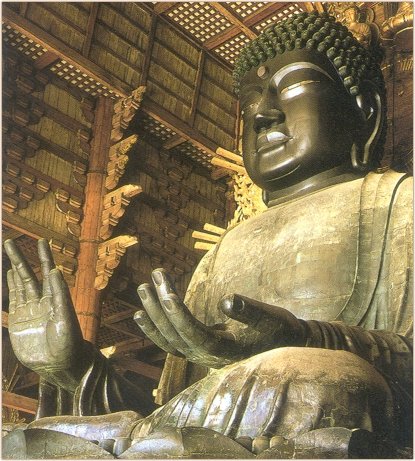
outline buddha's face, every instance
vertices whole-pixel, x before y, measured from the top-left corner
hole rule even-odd
[[[314,52],[303,49],[284,53],[275,59],[268,60],[263,66],[250,70],[241,81],[240,102],[244,124],[243,137],[243,149],[244,163],[251,178],[260,187],[271,192],[295,185],[322,172],[332,169],[338,166],[350,164],[350,151],[356,135],[360,114],[355,100],[346,91],[330,60]]]

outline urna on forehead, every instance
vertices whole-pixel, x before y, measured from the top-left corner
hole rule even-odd
[[[350,31],[333,17],[325,13],[311,12],[313,13],[300,13],[284,21],[268,26],[257,39],[250,42],[241,52],[235,64],[234,77],[235,89],[238,93],[241,80],[248,71],[272,60],[279,61],[285,54],[295,51],[309,52],[331,62],[347,91],[352,95],[358,95],[361,90],[361,85],[364,80],[369,80],[377,86],[381,93],[385,89],[379,64],[383,56],[380,48],[368,51],[355,39]]]

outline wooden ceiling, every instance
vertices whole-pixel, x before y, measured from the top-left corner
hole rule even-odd
[[[233,94],[231,73],[236,56],[243,45],[256,36],[266,24],[287,18],[296,12],[323,8],[319,2],[115,2],[108,3],[97,2],[21,2],[17,3],[3,3],[3,41],[33,59],[37,70],[48,70],[90,96],[102,95],[115,99],[126,97],[141,84],[147,87],[146,96],[141,108],[139,128],[162,141],[166,149],[178,149],[208,169],[212,168],[210,162],[218,146],[235,151],[238,144],[239,121],[237,115],[236,100]],[[215,167],[217,179],[227,173]]]

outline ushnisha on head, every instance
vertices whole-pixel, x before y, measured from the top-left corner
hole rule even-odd
[[[292,188],[313,189],[331,177],[348,172],[355,175],[361,175],[379,165],[385,133],[385,87],[379,64],[384,53],[378,48],[366,49],[354,38],[347,28],[325,13],[301,13],[283,22],[267,27],[259,37],[247,45],[241,52],[234,70],[235,88],[239,95],[244,126],[243,135],[243,155],[246,168],[253,181],[271,195],[279,191],[290,192]]]

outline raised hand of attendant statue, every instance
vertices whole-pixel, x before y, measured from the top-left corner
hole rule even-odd
[[[16,356],[23,365],[36,372],[49,383],[58,385],[73,393],[89,363],[88,358],[90,356],[88,344],[84,341],[71,299],[68,287],[61,273],[55,266],[49,245],[46,240],[42,239],[37,242],[43,280],[42,286],[38,281],[32,269],[15,243],[11,240],[7,240],[4,245],[7,254],[12,264],[12,269],[8,271],[7,276],[10,303],[9,308],[9,332],[12,346]]]
[[[146,335],[161,348],[170,353],[183,356],[189,360],[210,367],[217,368],[270,349],[283,346],[303,346],[306,341],[305,324],[285,309],[259,302],[236,294],[223,298],[220,304],[221,310],[229,317],[229,321],[222,324],[209,327],[197,320],[176,293],[172,283],[163,269],[156,269],[152,274],[154,285],[146,284],[140,285],[137,290],[145,310],[136,311],[134,319]]]

